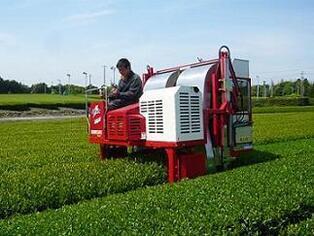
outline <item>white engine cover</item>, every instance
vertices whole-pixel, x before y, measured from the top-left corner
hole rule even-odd
[[[140,113],[146,118],[146,140],[149,141],[172,142],[176,142],[198,140],[204,140],[203,122],[202,95],[198,88],[187,86],[178,86],[152,90],[145,91],[140,100]]]

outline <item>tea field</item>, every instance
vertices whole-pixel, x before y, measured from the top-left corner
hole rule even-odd
[[[66,96],[55,94],[0,94],[0,110],[13,110],[17,111],[22,110],[27,110],[31,108],[39,108],[54,109],[58,109],[58,107],[62,107],[77,108],[84,109],[85,103],[85,94],[71,95],[66,95]],[[89,98],[93,100],[99,100],[98,96],[90,95]]]
[[[66,96],[54,94],[0,94],[0,105],[18,105],[30,103],[31,104],[48,104],[67,103],[84,103],[85,99],[84,95],[68,95]]]
[[[84,119],[74,119],[53,121],[15,122],[0,123],[0,235],[66,235],[157,234],[202,234],[219,235],[223,234],[292,235],[314,235],[314,111],[310,110],[304,112],[300,110],[296,112],[286,111],[274,113],[267,112],[254,114],[254,137],[255,149],[252,153],[231,162],[226,171],[205,176],[192,180],[183,181],[172,185],[167,184],[164,168],[156,163],[142,163],[127,159],[113,160],[102,162],[97,159],[98,147],[87,143],[86,134],[86,123]]]
[[[70,95],[46,94],[0,94],[0,110],[27,110],[31,108],[37,108],[56,109],[59,107],[64,107],[84,109],[85,105],[85,94]],[[270,98],[266,100],[280,101],[276,102],[270,106],[266,104],[264,98],[252,100],[253,110],[254,113],[270,113],[297,112],[295,111],[305,112],[309,111],[310,112],[314,111],[314,104],[311,98],[308,104],[304,104],[297,102],[300,98],[280,98]],[[97,95],[89,95],[89,99],[94,100],[98,100],[101,98]],[[281,101],[291,101],[287,103]]]

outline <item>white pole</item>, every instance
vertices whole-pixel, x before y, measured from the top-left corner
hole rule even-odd
[[[68,95],[70,95],[70,79],[71,75],[69,74],[67,74],[68,78]]]
[[[106,84],[106,67],[108,66],[104,65],[103,68],[104,66],[104,87]]]
[[[259,96],[259,76],[258,75],[256,76],[257,82],[257,99]]]
[[[61,80],[58,80],[59,84],[59,95],[61,95]]]
[[[87,88],[87,75],[89,75],[85,72],[83,72],[83,75],[85,75],[85,92],[84,90],[85,94],[85,108],[86,116],[88,116],[88,107],[87,94],[86,90]]]
[[[115,84],[115,73],[116,67],[112,66],[111,67],[110,69],[113,71],[113,79],[112,83]]]

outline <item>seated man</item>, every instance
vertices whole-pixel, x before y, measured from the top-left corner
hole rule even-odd
[[[131,65],[129,61],[125,58],[121,58],[118,62],[116,66],[119,71],[121,75],[121,79],[120,80],[117,88],[113,88],[112,92],[109,95],[109,97],[108,110],[112,110],[132,104],[138,102],[140,97],[143,93],[142,84],[142,82],[139,75],[135,74],[131,69]]]

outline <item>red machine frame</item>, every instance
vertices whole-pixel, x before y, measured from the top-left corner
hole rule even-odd
[[[204,137],[202,140],[181,142],[154,142],[143,139],[142,134],[145,133],[145,118],[139,114],[139,104],[134,104],[112,111],[106,111],[106,106],[105,102],[95,102],[90,105],[89,110],[89,127],[90,133],[88,142],[100,144],[100,159],[107,159],[107,150],[112,147],[120,147],[139,146],[152,149],[164,149],[167,155],[168,161],[168,181],[172,183],[184,178],[191,178],[205,174],[207,169],[205,153],[180,153],[180,149],[193,147],[206,144],[206,129],[204,132]],[[211,76],[206,85],[210,89],[212,96],[212,102],[211,107],[204,109],[204,123],[212,127],[212,140],[213,148],[224,149],[224,139],[225,141],[224,127],[228,122],[229,116],[235,114],[237,110],[237,99],[240,91],[239,90],[235,73],[233,69],[228,48],[223,46],[219,51],[219,58],[217,59],[173,67],[155,72],[152,67],[147,67],[147,73],[143,74],[143,85],[152,75],[176,71],[188,67],[196,67],[210,64],[214,65]],[[226,100],[226,91],[224,88],[224,81],[227,75],[227,70],[229,70],[234,85],[231,98],[231,103]],[[238,156],[239,152],[230,147],[230,153]],[[209,117],[213,119],[209,125]],[[221,50],[226,48],[227,51]]]

